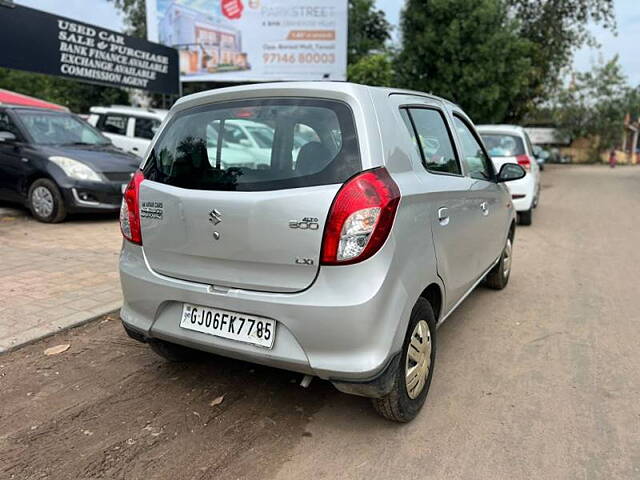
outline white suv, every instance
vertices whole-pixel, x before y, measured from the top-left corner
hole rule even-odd
[[[110,138],[115,146],[127,152],[143,157],[154,135],[168,111],[157,109],[150,109],[122,106],[113,106],[109,107],[91,107],[88,122],[99,130],[106,136]]]

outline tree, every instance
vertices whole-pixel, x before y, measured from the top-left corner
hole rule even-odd
[[[128,35],[144,38],[146,39],[147,35],[146,22],[146,5],[145,0],[110,0],[123,12],[125,19],[125,23],[127,27],[125,31]]]
[[[596,44],[595,40],[588,30],[589,24],[597,24],[615,31],[615,22],[613,0],[504,0],[509,8],[510,14],[518,20],[518,35],[536,45],[530,56],[535,72],[527,88],[511,100],[510,110],[514,118],[519,119],[537,104],[545,100],[558,85],[561,80],[560,72],[570,65],[575,50],[587,43]]]
[[[390,39],[391,26],[386,19],[383,11],[374,7],[375,0],[349,0],[348,5],[348,65],[354,64],[363,57],[373,52],[379,52],[384,50],[386,41]]]
[[[508,7],[500,0],[407,0],[401,15],[402,47],[395,63],[398,86],[434,93],[458,102],[476,122],[498,122],[513,116],[512,107],[514,99],[522,95],[528,88],[536,72],[530,60],[534,47],[530,41],[518,36],[519,25],[509,15]]]
[[[592,71],[581,73],[574,73],[570,84],[559,91],[553,101],[554,119],[561,132],[573,138],[589,138],[592,142],[592,155],[595,161],[601,151],[617,146],[620,142],[624,126],[624,117],[629,111],[634,94],[628,87],[616,55],[614,58],[603,64],[595,66]]]
[[[15,70],[0,68],[0,88],[3,88],[39,98],[66,106],[74,112],[88,112],[90,107],[96,105],[108,105],[116,103],[128,103],[128,93],[122,89],[89,84],[69,79]]]
[[[393,86],[394,82],[394,74],[391,61],[388,55],[383,53],[373,54],[362,57],[354,64],[348,66],[347,73],[349,81],[366,85],[379,86]]]

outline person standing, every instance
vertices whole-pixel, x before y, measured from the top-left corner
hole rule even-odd
[[[612,149],[609,156],[609,164],[611,168],[615,168],[615,167],[617,163],[617,157],[615,149]]]

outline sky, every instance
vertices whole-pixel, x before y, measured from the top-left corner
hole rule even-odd
[[[640,85],[640,0],[614,0],[616,18],[617,22],[617,36],[594,25],[589,28],[602,46],[597,50],[585,47],[576,52],[574,59],[574,68],[579,71],[590,70],[592,66],[602,60],[609,60],[617,53],[624,72],[631,86]],[[377,7],[385,11],[388,21],[393,25],[398,26],[400,10],[403,4],[403,0],[376,0]],[[397,38],[398,32],[396,27],[393,39]]]

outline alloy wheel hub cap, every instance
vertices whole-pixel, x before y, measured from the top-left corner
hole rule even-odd
[[[428,324],[425,320],[420,320],[414,328],[411,337],[406,358],[405,373],[405,378],[407,393],[411,399],[417,398],[424,388],[429,372],[431,361],[431,352],[432,348],[430,330]]]
[[[53,211],[54,203],[53,196],[49,189],[40,185],[39,187],[35,188],[32,195],[32,202],[34,209],[38,215],[43,217],[47,217],[51,215]]]
[[[505,247],[503,261],[503,272],[504,278],[508,276],[510,272],[512,256],[512,244],[511,239],[507,239],[507,243]]]

